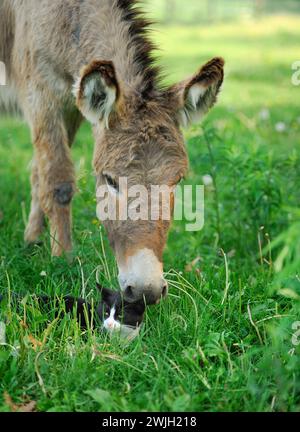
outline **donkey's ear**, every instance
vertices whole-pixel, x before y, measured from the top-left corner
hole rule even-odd
[[[177,111],[181,125],[186,126],[190,123],[200,121],[203,117],[215,103],[224,78],[224,60],[221,58],[213,58],[201,68],[199,72],[192,78],[175,85],[169,90],[169,95],[172,103]]]
[[[94,61],[82,69],[80,77],[74,86],[74,93],[78,107],[82,113],[92,124],[96,124],[100,122],[104,122],[105,126],[108,127],[110,115],[114,110],[119,94],[119,88],[113,63],[110,61]]]

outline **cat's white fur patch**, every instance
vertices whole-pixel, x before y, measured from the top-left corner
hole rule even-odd
[[[132,327],[124,325],[121,325],[120,332],[120,337],[123,339],[127,339],[125,340],[130,341],[136,338],[139,334],[140,330],[140,326],[138,327]]]
[[[112,332],[116,330],[119,330],[121,326],[120,322],[115,319],[115,311],[116,313],[115,307],[113,307],[110,312],[110,316],[105,320],[104,321],[103,325],[106,330],[110,332]]]
[[[115,307],[113,307],[110,312],[110,316],[104,321],[103,326],[109,333],[111,335],[118,335],[123,339],[127,339],[125,340],[130,341],[136,338],[139,334],[140,327],[133,327],[121,324],[118,320],[115,319],[115,311],[116,313]]]

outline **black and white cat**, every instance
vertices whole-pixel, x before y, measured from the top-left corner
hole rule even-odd
[[[132,303],[126,302],[120,292],[114,291],[97,285],[98,288],[101,294],[102,300],[97,309],[97,315],[102,324],[103,328],[111,334],[115,333],[119,333],[121,337],[132,339],[138,335],[143,320],[146,307],[144,301]]]
[[[95,306],[91,303],[81,298],[77,298],[70,296],[62,297],[63,309],[59,299],[54,299],[48,296],[40,295],[35,297],[40,307],[46,308],[49,311],[55,309],[55,315],[63,317],[64,313],[61,313],[61,309],[67,314],[75,312],[78,321],[82,329],[86,329],[89,325],[95,328],[100,328],[106,331],[111,335],[115,334],[130,340],[134,339],[139,333],[140,328],[143,321],[145,310],[146,308],[144,302],[129,303],[125,301],[121,293],[103,287],[98,284],[96,285],[101,295],[101,302]],[[12,297],[13,303],[24,299],[21,295],[13,293]],[[4,296],[0,296],[0,302],[4,300]]]

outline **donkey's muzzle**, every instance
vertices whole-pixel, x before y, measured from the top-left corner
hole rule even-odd
[[[125,301],[129,302],[136,303],[134,302],[144,301],[146,305],[154,305],[160,303],[161,299],[167,296],[168,292],[168,286],[166,281],[163,278],[158,286],[149,285],[151,286],[142,287],[126,286],[124,293]]]
[[[143,301],[148,305],[158,304],[162,298],[166,296],[168,292],[168,286],[163,276],[163,266],[152,250],[144,248],[139,250],[134,254],[128,257],[125,264],[119,266],[119,280],[120,286],[124,294],[125,300],[132,303],[136,302]]]

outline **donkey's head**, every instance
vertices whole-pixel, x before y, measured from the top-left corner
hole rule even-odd
[[[83,70],[77,86],[77,104],[83,113],[94,125],[96,143],[94,160],[97,182],[98,207],[108,210],[104,222],[110,242],[115,253],[119,269],[119,281],[127,301],[137,301],[144,297],[148,304],[157,303],[161,297],[167,294],[167,284],[163,276],[162,256],[174,208],[174,189],[185,175],[188,165],[188,160],[180,126],[200,120],[216,101],[219,90],[223,80],[223,59],[215,58],[201,68],[195,76],[168,89],[154,91],[146,97],[131,89],[119,79],[112,62],[95,61]],[[160,195],[156,186],[162,187]]]

